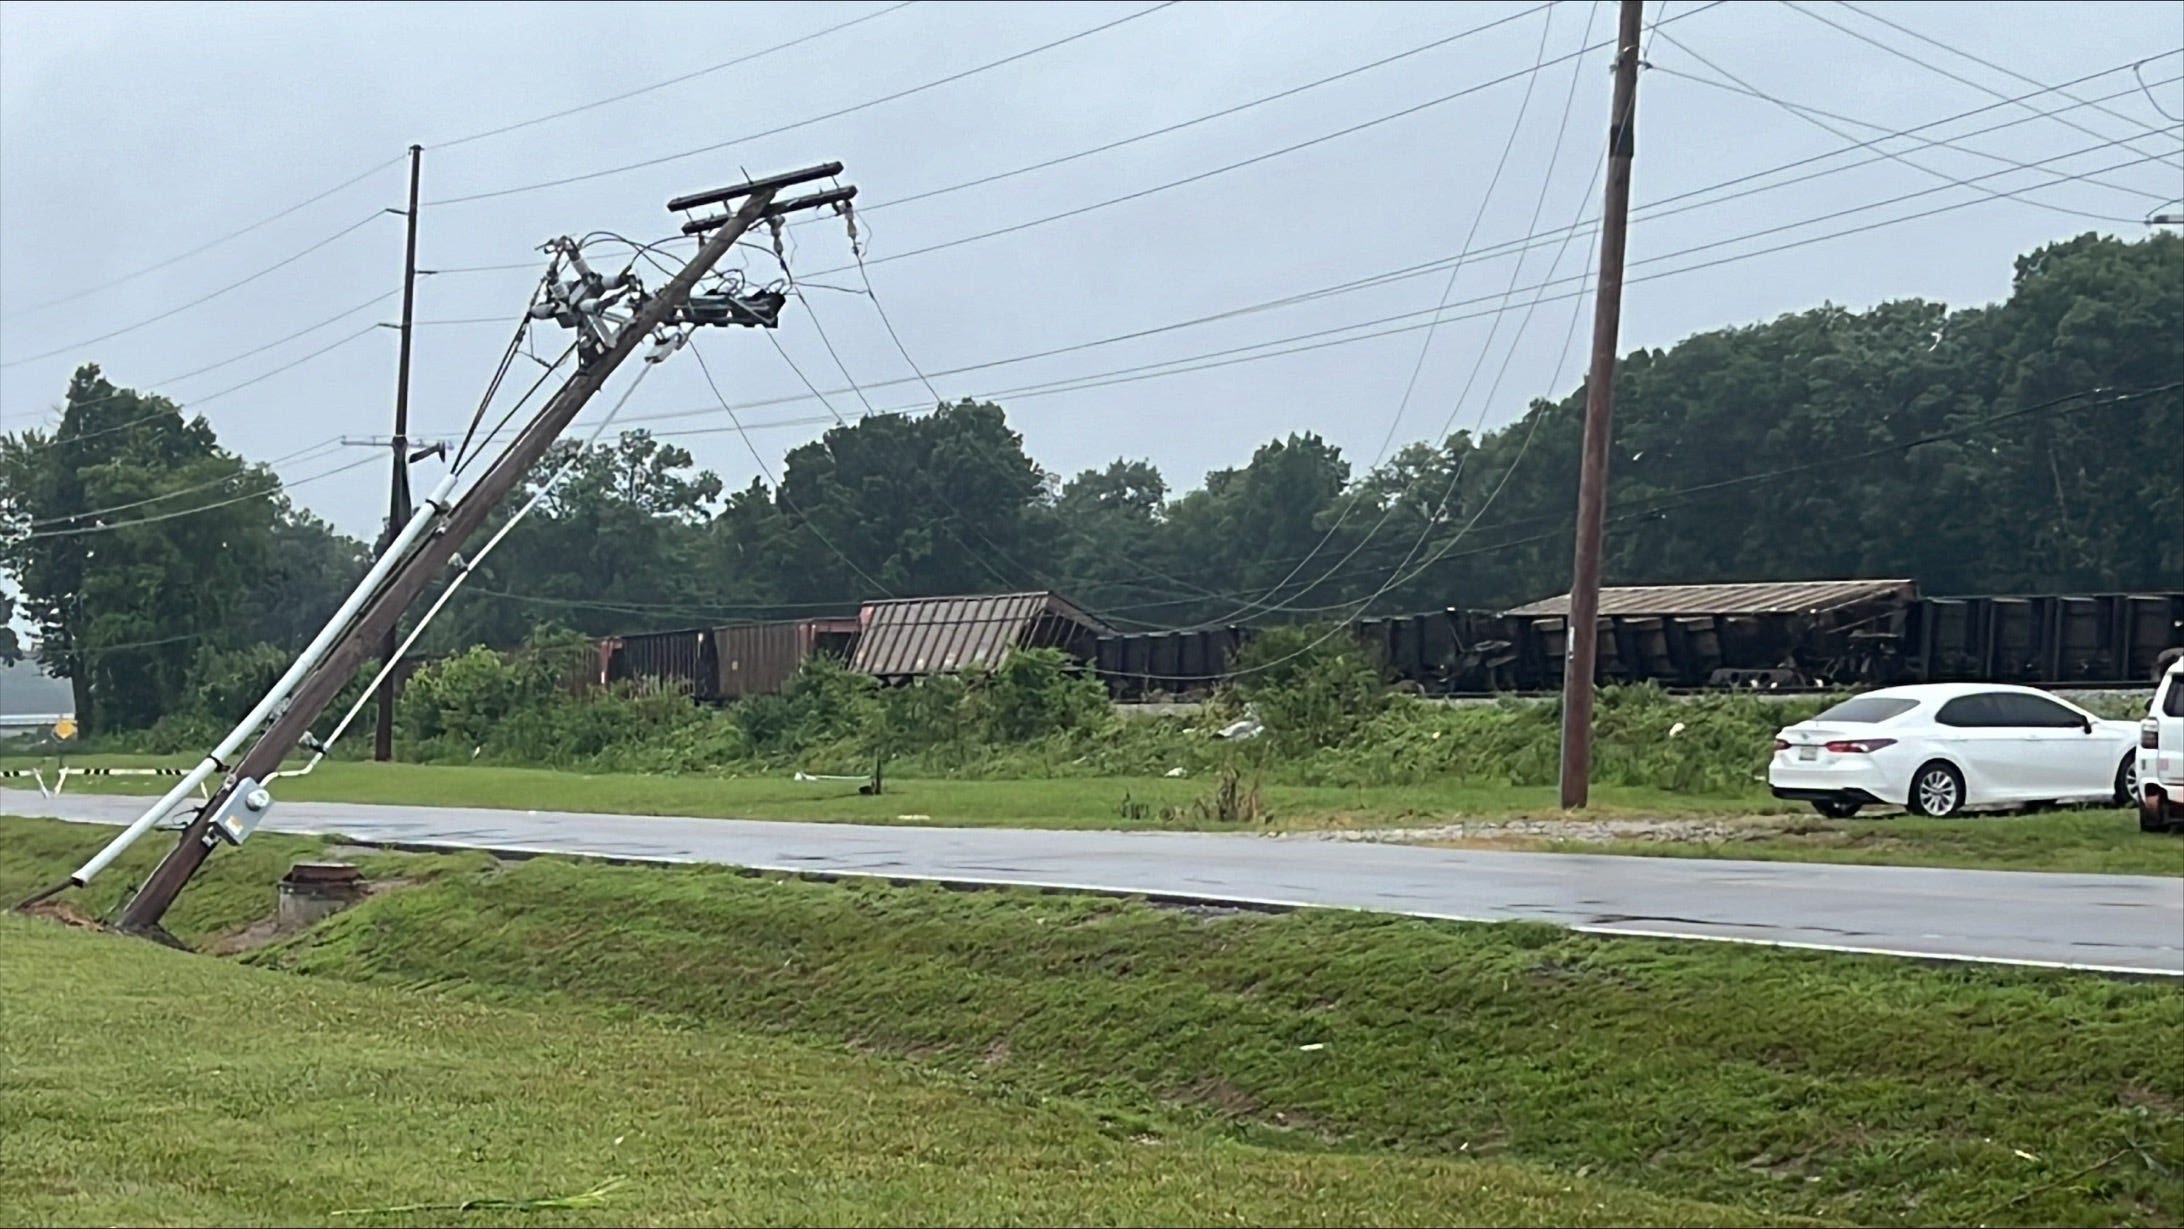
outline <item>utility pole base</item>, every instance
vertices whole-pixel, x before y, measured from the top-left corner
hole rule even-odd
[[[180,951],[191,952],[196,950],[165,929],[161,924],[155,922],[135,927],[128,927],[118,923],[108,928],[110,933],[143,939]]]

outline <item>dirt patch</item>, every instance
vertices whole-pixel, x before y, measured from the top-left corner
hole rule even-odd
[[[1282,1129],[1322,1136],[1330,1136],[1334,1133],[1323,1121],[1312,1115],[1298,1110],[1272,1112],[1269,1120],[1272,1124]]]
[[[69,901],[47,900],[35,903],[21,910],[25,915],[44,919],[71,928],[96,931],[103,929],[102,923]]]
[[[1156,909],[1178,913],[1204,921],[1215,921],[1241,917],[1264,911],[1238,906],[1231,906],[1212,903],[1151,899],[1146,902]]]
[[[1012,1048],[1008,1038],[999,1038],[990,1044],[981,1056],[982,1063],[990,1068],[1004,1064],[1011,1058]]]
[[[2156,1113],[2171,1116],[2184,1116],[2184,1099],[2171,1094],[2163,1093],[2134,1083],[2125,1085],[2118,1093],[2118,1103],[2127,1107],[2143,1107]]]
[[[1255,1116],[1263,1104],[1258,1097],[1224,1080],[1208,1077],[1187,1087],[1176,1099],[1184,1102],[1209,1107],[1225,1117],[1242,1118]]]

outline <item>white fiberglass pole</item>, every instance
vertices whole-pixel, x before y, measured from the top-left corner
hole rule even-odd
[[[176,805],[223,767],[223,763],[269,718],[312,669],[316,667],[416,541],[445,510],[445,500],[459,478],[452,472],[439,484],[292,665],[242,721],[174,787],[71,875],[71,883],[80,887],[113,862],[118,856],[166,817]]]

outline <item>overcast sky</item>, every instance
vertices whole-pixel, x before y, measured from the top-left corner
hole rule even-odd
[[[362,538],[384,513],[385,457],[329,442],[389,430],[395,365],[397,309],[405,146],[424,144],[421,281],[412,424],[421,435],[459,433],[525,305],[547,237],[607,230],[646,240],[674,233],[668,196],[830,159],[856,184],[872,283],[916,365],[937,373],[1268,303],[1483,248],[1450,282],[1446,269],[1028,362],[934,377],[940,394],[1000,399],[1040,462],[1065,474],[1121,456],[1152,458],[1179,490],[1287,431],[1318,430],[1364,468],[1383,445],[1495,425],[1575,386],[1584,361],[1591,238],[1608,101],[1614,4],[854,4],[0,5],[0,430],[44,421],[78,362],[202,410],[231,449],[278,464],[299,500]],[[2184,6],[2173,3],[1672,3],[1642,79],[1624,350],[1832,302],[1858,307],[1909,295],[1968,305],[2004,296],[2016,254],[2092,228],[2133,237],[2180,193],[2183,103]],[[878,410],[930,403],[866,297],[814,287],[787,312],[778,342],[820,389],[845,385],[814,324]],[[770,467],[829,415],[762,334],[712,329],[698,340]],[[679,437],[734,487],[757,471],[686,354],[647,379],[618,422]],[[816,284],[862,289],[840,220],[813,216],[793,230],[792,263]],[[1248,362],[1249,347],[1312,334],[1316,343],[1415,324],[1445,298],[1463,320]],[[1242,107],[1164,135],[924,200],[897,201]],[[148,275],[112,282],[324,192],[323,199]],[[1274,101],[1257,101],[1484,25],[1483,31]],[[687,74],[690,80],[511,131],[463,140]],[[1703,208],[1707,187],[1793,164],[1710,195],[1812,177]],[[1857,141],[1958,116],[1909,138],[1824,159]],[[449,201],[654,160],[654,165],[481,199]],[[964,77],[828,119],[827,114],[966,72]],[[1171,360],[1201,370],[1115,382]],[[1034,396],[1009,391],[1075,380],[1095,386]],[[1997,200],[2061,174],[2096,177]],[[1695,81],[1728,74],[1770,98]],[[1954,151],[1921,143],[1990,128]],[[919,254],[917,249],[1019,225],[1011,232]],[[843,392],[830,411],[854,417],[866,402]],[[1518,264],[1507,242],[1546,231]],[[357,227],[239,288],[225,287]],[[735,67],[699,70],[813,34]]]

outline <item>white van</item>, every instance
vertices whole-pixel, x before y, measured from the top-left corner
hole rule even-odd
[[[2160,679],[2147,717],[2141,722],[2137,770],[2141,830],[2148,832],[2184,832],[2184,657],[2170,663]]]

